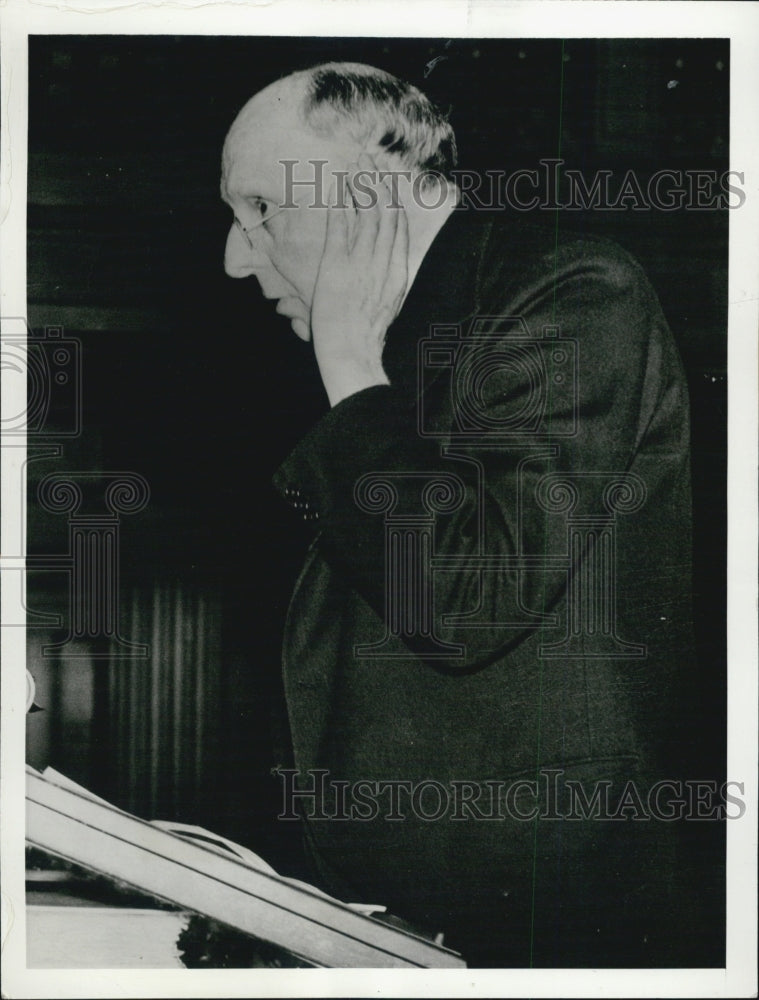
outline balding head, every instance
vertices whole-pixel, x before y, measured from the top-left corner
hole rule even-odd
[[[229,152],[238,144],[263,138],[267,126],[299,132],[307,130],[315,136],[334,139],[354,146],[414,174],[434,172],[449,178],[456,163],[455,137],[446,119],[421,91],[386,72],[365,64],[345,62],[324,64],[292,74],[268,86],[253,97],[242,109],[229,132],[224,152],[224,164]]]
[[[298,73],[274,82],[253,96],[244,106],[235,119],[227,135],[222,152],[222,196],[226,197],[225,189],[234,164],[248,163],[257,151],[275,164],[284,157],[294,158],[299,147],[298,140],[306,131],[309,140],[314,136],[304,120],[303,111],[307,81],[304,73]]]
[[[302,112],[306,89],[306,83],[303,74],[295,74],[281,80],[276,81],[253,96],[243,107],[235,119],[227,135],[222,152],[222,184],[227,175],[233,160],[251,144],[262,146],[269,141],[288,134],[292,135],[306,126]]]

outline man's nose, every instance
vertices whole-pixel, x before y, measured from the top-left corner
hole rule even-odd
[[[256,274],[266,266],[266,259],[262,253],[251,248],[238,228],[233,224],[230,228],[226,242],[224,258],[224,267],[228,276],[235,278],[242,278]]]

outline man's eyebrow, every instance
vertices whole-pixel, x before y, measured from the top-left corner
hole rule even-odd
[[[271,203],[279,206],[279,200],[274,194],[273,189],[267,193],[260,185],[254,182],[241,187],[233,192],[230,192],[226,177],[222,176],[220,184],[220,193],[221,197],[227,204],[231,204],[232,197],[247,201],[259,200]]]

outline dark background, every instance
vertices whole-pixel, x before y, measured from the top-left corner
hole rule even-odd
[[[327,405],[311,352],[261,298],[255,282],[228,280],[221,266],[230,213],[218,196],[220,150],[230,122],[248,97],[280,75],[323,61],[349,59],[378,65],[417,84],[446,110],[457,134],[461,168],[510,170],[558,155],[589,178],[597,168],[612,169],[617,181],[632,167],[643,180],[657,170],[728,169],[729,41],[719,40],[501,40],[46,36],[29,40],[28,318],[36,334],[52,323],[82,342],[83,434],[65,443],[60,459],[30,463],[30,550],[44,554],[66,549],[66,519],[40,512],[34,485],[49,470],[132,470],[150,482],[151,501],[145,512],[123,519],[121,541],[122,635],[151,645],[151,657],[140,662],[42,655],[42,645],[67,631],[30,630],[30,654],[45,712],[30,716],[28,757],[38,767],[49,763],[138,814],[195,821],[254,846],[283,869],[297,869],[297,830],[275,821],[280,787],[270,768],[289,761],[278,656],[286,606],[310,534],[281,504],[269,484],[274,470]],[[559,213],[558,226],[611,236],[640,259],[655,286],[682,354],[691,390],[695,529],[695,600],[699,656],[692,675],[708,707],[697,724],[703,735],[704,775],[722,774],[725,731],[725,584],[726,358],[728,210]],[[29,607],[66,613],[63,575],[37,572],[31,577]]]

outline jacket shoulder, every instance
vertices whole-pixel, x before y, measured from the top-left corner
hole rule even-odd
[[[553,289],[573,278],[593,282],[603,287],[611,295],[634,293],[652,297],[653,293],[643,268],[634,257],[615,242],[603,237],[564,230],[557,231],[547,226],[504,215],[497,217],[485,231],[478,273],[478,298],[483,304],[504,298],[510,291],[532,286],[536,292],[542,286]]]

